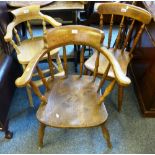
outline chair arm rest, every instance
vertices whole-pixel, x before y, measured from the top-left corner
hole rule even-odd
[[[10,42],[12,40],[12,36],[13,34],[12,33],[13,29],[18,23],[19,22],[15,20],[11,22],[7,27],[7,32],[5,36],[4,37],[4,38],[6,42]],[[41,13],[40,13],[43,19],[44,19],[54,27],[57,27],[62,25],[62,24],[56,21],[56,20],[49,16],[45,15]]]
[[[42,17],[50,24],[54,27],[58,27],[62,25],[62,24],[58,22],[53,18],[47,15],[41,14]]]
[[[15,82],[16,86],[19,87],[23,87],[27,85],[30,81],[32,77],[32,75],[36,66],[40,59],[45,53],[47,50],[48,49],[43,49],[42,52],[36,54],[36,55],[29,63],[24,71],[24,72],[21,77],[17,78]]]
[[[15,22],[14,21],[10,23],[7,27],[7,31],[5,37],[4,35],[4,39],[6,42],[10,42],[12,39],[12,33],[13,29],[15,26]]]
[[[108,49],[104,47],[103,47],[98,50],[108,59],[112,66],[113,70],[113,71],[115,75],[116,80],[120,85],[125,86],[129,85],[131,82],[130,78],[127,77],[123,72],[118,62],[114,56],[113,57],[112,53],[110,53]]]

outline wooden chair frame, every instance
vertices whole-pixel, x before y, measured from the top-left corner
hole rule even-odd
[[[109,51],[109,52],[113,53],[113,54],[120,64],[122,69],[125,74],[127,73],[127,67],[133,56],[133,52],[141,36],[146,24],[148,24],[151,20],[151,14],[147,11],[143,9],[133,5],[121,3],[103,3],[98,6],[98,10],[97,10],[100,16],[100,29],[103,30],[103,21],[104,15],[111,15],[111,18],[109,26],[108,42],[108,46],[107,47]],[[119,26],[118,35],[117,35],[114,47],[111,47],[112,33],[112,32],[114,21],[115,16],[122,16],[122,18]],[[92,72],[94,72],[95,65],[93,62],[97,55],[95,52],[92,57],[88,59],[88,60],[85,64],[86,69]],[[122,108],[123,92],[123,86],[122,86],[118,84],[118,111],[120,112]],[[126,19],[130,19],[127,21],[131,21],[131,23],[128,29],[126,37],[125,37],[123,45],[120,48],[120,43],[122,35],[126,29],[125,25]],[[136,20],[137,21],[141,24],[139,31],[137,31],[130,50],[128,52],[127,50],[130,45],[131,41],[131,37],[133,36],[134,31],[133,29],[136,24]],[[108,79],[112,80],[116,78],[115,77],[111,68],[109,68],[107,80]],[[106,73],[104,69],[103,70],[99,70],[98,75],[98,76],[102,76]],[[103,61],[107,61],[100,58],[100,64],[105,62]]]
[[[47,33],[45,38],[47,45],[42,52],[38,53],[30,62],[26,68],[22,76],[16,80],[16,85],[19,87],[23,87],[27,85],[31,85],[36,95],[39,97],[42,104],[40,106],[37,113],[37,117],[40,123],[39,132],[39,147],[43,147],[43,140],[45,127],[47,126],[63,128],[74,128],[91,127],[101,125],[103,134],[107,142],[108,147],[111,148],[112,146],[110,140],[110,136],[107,130],[104,125],[106,118],[102,118],[98,120],[98,119],[94,121],[86,122],[81,121],[73,124],[69,122],[64,122],[60,123],[54,120],[55,123],[51,123],[51,118],[49,122],[41,118],[44,114],[39,115],[43,107],[49,106],[51,101],[48,97],[48,92],[50,95],[50,89],[52,90],[54,87],[50,84],[55,84],[58,79],[54,79],[53,68],[49,58],[49,64],[51,76],[51,80],[46,81],[46,80],[40,70],[40,77],[46,89],[47,94],[42,94],[39,89],[32,80],[33,73],[37,66],[37,64],[44,55],[47,54],[53,49],[60,47],[65,47],[65,45],[73,44],[74,45],[82,45],[83,47],[80,56],[80,74],[78,78],[76,78],[76,81],[90,77],[86,75],[82,75],[84,71],[83,72],[84,58],[84,46],[90,46],[98,51],[98,56],[95,63],[95,71],[91,79],[90,85],[97,81],[96,80],[97,73],[99,62],[99,55],[102,54],[106,57],[108,61],[107,66],[107,70],[111,65],[113,69],[116,77],[116,79],[111,82],[102,95],[98,98],[97,103],[93,103],[97,109],[101,108],[106,97],[111,91],[114,85],[115,80],[121,85],[126,86],[131,82],[129,78],[124,75],[117,61],[112,54],[108,52],[108,51],[105,47],[104,51],[101,47],[101,43],[104,37],[104,32],[94,28],[85,26],[73,25],[68,26],[64,26],[55,28],[51,30]],[[68,72],[66,50],[64,50],[63,57],[64,63],[65,77],[63,77],[59,83],[68,79],[72,75],[68,75]],[[95,95],[104,83],[106,75],[99,83],[98,88],[95,91]],[[80,116],[84,116],[83,110],[79,111],[81,115],[78,115],[79,119],[85,120]],[[64,106],[63,110],[59,113],[64,113],[66,107]],[[69,80],[69,84],[73,87],[72,85]],[[48,112],[47,116],[51,115]],[[91,92],[94,89],[90,89]],[[57,102],[56,105],[60,105]],[[93,114],[93,118],[97,118],[94,116]],[[73,103],[75,101],[70,101]],[[88,102],[84,104],[89,104]],[[77,103],[74,105],[77,106]],[[60,88],[56,88],[56,90]],[[98,115],[98,111],[96,114]],[[57,115],[56,113],[56,117],[58,117]],[[53,103],[53,98],[52,101]]]
[[[13,46],[17,53],[17,57],[19,61],[20,65],[21,63],[24,71],[26,67],[29,62],[35,54],[35,53],[39,52],[37,48],[41,46],[36,45],[38,44],[42,44],[42,42],[40,40],[44,39],[44,37],[34,37],[30,21],[33,20],[42,20],[43,31],[43,35],[46,35],[47,31],[46,26],[46,22],[48,22],[51,26],[56,27],[61,26],[61,23],[60,23],[56,21],[51,17],[43,14],[40,11],[40,6],[38,5],[33,5],[25,7],[24,7],[11,11],[11,12],[14,16],[14,18],[12,22],[7,26],[7,32],[4,38],[6,42],[8,42]],[[17,31],[16,26],[25,22],[26,22],[26,26],[28,30],[30,37],[30,39],[27,39],[23,41],[20,38]],[[53,61],[53,67],[55,67],[58,71],[59,73],[55,76],[60,76],[64,74],[63,69],[61,62],[61,60],[58,54],[58,50],[60,49],[56,49],[52,55],[49,56],[52,58],[56,58],[56,60],[57,64],[56,65]],[[34,106],[31,92],[31,88],[28,86],[26,86],[27,94],[29,99],[30,105],[30,106]],[[36,48],[32,50],[36,52],[27,54],[28,51],[30,51],[30,48],[26,46],[25,46],[28,42],[30,47],[32,44],[34,48]],[[36,76],[38,76],[39,72],[39,67],[38,65],[37,71],[38,73],[34,74],[34,78]],[[40,81],[36,81],[37,85],[41,85],[41,83]],[[47,59],[47,56],[45,56],[42,60]],[[46,42],[44,40],[44,45],[42,46],[46,46]],[[16,42],[14,40],[13,34],[14,34]],[[20,53],[23,49],[25,52]],[[46,72],[50,72],[47,70],[43,71]],[[38,43],[37,41],[38,39]]]

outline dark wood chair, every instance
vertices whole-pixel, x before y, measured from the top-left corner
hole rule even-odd
[[[104,15],[111,15],[111,18],[109,26],[108,44],[107,46],[109,53],[113,54],[113,55],[118,61],[124,74],[127,74],[127,69],[128,65],[132,58],[132,54],[144,29],[145,28],[145,24],[148,24],[151,20],[151,14],[147,11],[141,8],[137,7],[133,5],[121,3],[104,3],[98,6],[98,12],[100,16],[100,29],[104,30],[103,29],[103,23]],[[98,56],[98,54],[95,50],[94,53],[85,63],[85,68],[93,73],[95,69],[95,61],[94,61]],[[114,19],[119,17],[117,16],[121,17],[119,28],[115,43],[114,45],[111,45],[111,41],[113,36],[113,27]],[[99,63],[98,76],[104,76],[105,73],[106,75],[106,69],[103,67],[106,62],[107,64],[107,60],[101,55],[100,54]],[[118,84],[118,111],[121,111],[122,106],[123,94],[123,86],[122,86]],[[115,75],[111,67],[108,70],[108,77],[107,79],[111,80],[115,80]],[[121,35],[124,34],[124,31],[128,32],[127,33],[127,35]],[[128,30],[126,31],[126,28],[127,26]],[[126,48],[130,46],[130,49]],[[124,41],[121,43],[122,39]],[[103,46],[103,50],[105,49]],[[132,37],[132,42],[131,40]]]
[[[30,84],[36,94],[40,99],[41,103],[39,108],[37,112],[37,118],[40,122],[39,133],[39,147],[43,147],[43,141],[44,131],[46,126],[61,128],[78,128],[98,126],[101,125],[103,134],[107,142],[108,147],[112,147],[108,131],[104,125],[108,115],[106,108],[103,102],[106,96],[111,92],[113,84],[115,80],[121,85],[125,86],[129,84],[130,80],[122,71],[118,63],[112,54],[106,49],[102,49],[100,44],[104,38],[103,32],[97,29],[85,26],[72,25],[68,26],[64,26],[50,30],[45,38],[47,45],[42,52],[38,53],[35,58],[33,58],[26,68],[22,76],[16,80],[16,84],[19,88]],[[65,75],[64,77],[54,78],[53,68],[52,65],[50,57],[49,59],[49,66],[51,73],[51,77],[48,81],[45,78],[42,71],[38,72],[46,89],[45,94],[42,94],[37,86],[32,80],[32,76],[34,71],[38,65],[39,60],[41,60],[44,55],[48,54],[53,49],[63,46],[64,49],[65,45],[70,45],[68,44],[79,45],[83,46],[80,56],[80,75],[68,74],[67,60],[66,53],[66,49],[63,53],[63,56]],[[83,75],[84,55],[84,46],[90,46],[98,51],[98,54],[105,56],[107,59],[106,69],[112,66],[116,77],[105,90],[103,94],[100,93],[100,89],[104,82],[106,75],[101,81],[96,78],[98,69],[99,61],[99,55],[95,61],[95,71],[93,76]]]

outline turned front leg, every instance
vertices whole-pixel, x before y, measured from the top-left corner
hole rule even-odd
[[[101,126],[103,135],[106,140],[107,144],[107,145],[111,150],[112,146],[112,145],[110,141],[110,135],[108,130],[105,126],[105,124],[102,124]]]
[[[38,132],[39,148],[42,148],[43,147],[43,143],[44,133],[46,125],[40,122],[40,124]]]

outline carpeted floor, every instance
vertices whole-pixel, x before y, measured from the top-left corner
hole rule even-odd
[[[110,96],[106,99],[105,104],[107,108],[109,115],[107,123],[108,128],[111,136],[111,140],[113,147],[111,150],[107,148],[105,141],[102,135],[101,129],[99,127],[84,129],[64,129],[46,128],[45,136],[44,141],[44,148],[38,150],[37,144],[37,140],[38,122],[35,116],[36,110],[38,106],[39,101],[36,96],[34,96],[35,104],[35,108],[30,108],[26,94],[25,88],[18,88],[15,93],[14,96],[9,114],[10,122],[10,129],[14,134],[13,139],[9,140],[2,138],[5,136],[0,132],[0,153],[52,153],[65,153],[63,154],[70,153],[121,153],[155,153],[155,119],[151,118],[143,118],[140,113],[138,104],[133,89],[131,85],[125,89],[123,105],[123,109],[121,113],[117,113],[117,85]]]

